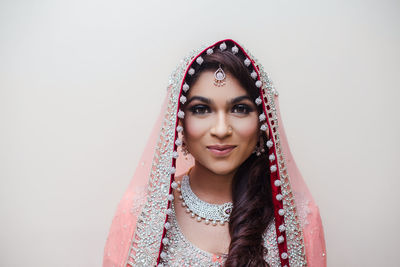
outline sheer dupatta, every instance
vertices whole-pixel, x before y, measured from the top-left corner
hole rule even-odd
[[[118,207],[111,226],[104,252],[103,267],[120,266],[157,266],[163,245],[162,240],[166,232],[164,227],[172,202],[172,193],[171,184],[176,174],[185,173],[193,163],[193,158],[182,155],[178,147],[181,142],[176,128],[178,124],[178,113],[181,95],[186,89],[185,78],[192,66],[199,63],[195,60],[200,56],[214,49],[223,49],[237,47],[248,60],[249,68],[257,74],[253,79],[259,89],[261,103],[266,117],[270,139],[272,146],[267,150],[270,156],[271,177],[266,177],[266,182],[271,183],[273,193],[275,226],[281,266],[326,266],[325,244],[322,226],[318,209],[298,169],[291,153],[281,119],[278,100],[278,94],[269,77],[257,60],[245,49],[233,40],[227,39],[218,42],[210,46],[193,52],[183,60],[171,76],[165,101],[157,122],[153,129],[132,180]],[[283,225],[284,232],[278,228]]]

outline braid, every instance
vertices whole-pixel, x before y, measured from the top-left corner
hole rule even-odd
[[[230,216],[229,229],[231,240],[228,256],[224,267],[236,267],[240,266],[255,267],[268,266],[264,259],[264,255],[268,252],[263,244],[263,235],[273,217],[273,207],[270,184],[268,179],[269,175],[269,162],[264,153],[259,157],[252,155],[240,166],[233,180],[233,203],[234,207]]]

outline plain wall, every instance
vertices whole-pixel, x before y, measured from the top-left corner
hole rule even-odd
[[[115,209],[131,178],[164,96],[169,75],[182,57],[191,50],[224,38],[232,38],[240,42],[256,56],[270,74],[279,92],[282,116],[294,157],[320,209],[325,231],[329,266],[398,266],[399,214],[399,174],[396,169],[400,158],[399,100],[400,96],[400,5],[398,1],[287,1],[129,1],[125,0],[17,1],[0,1],[0,266],[101,266],[104,245]]]

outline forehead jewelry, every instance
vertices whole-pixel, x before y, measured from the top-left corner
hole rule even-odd
[[[219,87],[225,85],[226,81],[226,75],[222,68],[221,69],[221,65],[219,65],[219,68],[215,71],[214,76],[214,85],[218,86]]]

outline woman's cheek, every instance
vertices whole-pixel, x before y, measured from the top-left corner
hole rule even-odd
[[[250,118],[246,118],[236,119],[232,121],[232,125],[231,126],[236,130],[239,135],[244,136],[250,136],[257,135],[258,133],[258,122],[257,118],[248,117]]]
[[[209,119],[205,118],[196,118],[193,116],[188,115],[184,122],[184,127],[186,135],[187,135],[193,138],[200,137],[206,132],[209,127]]]

